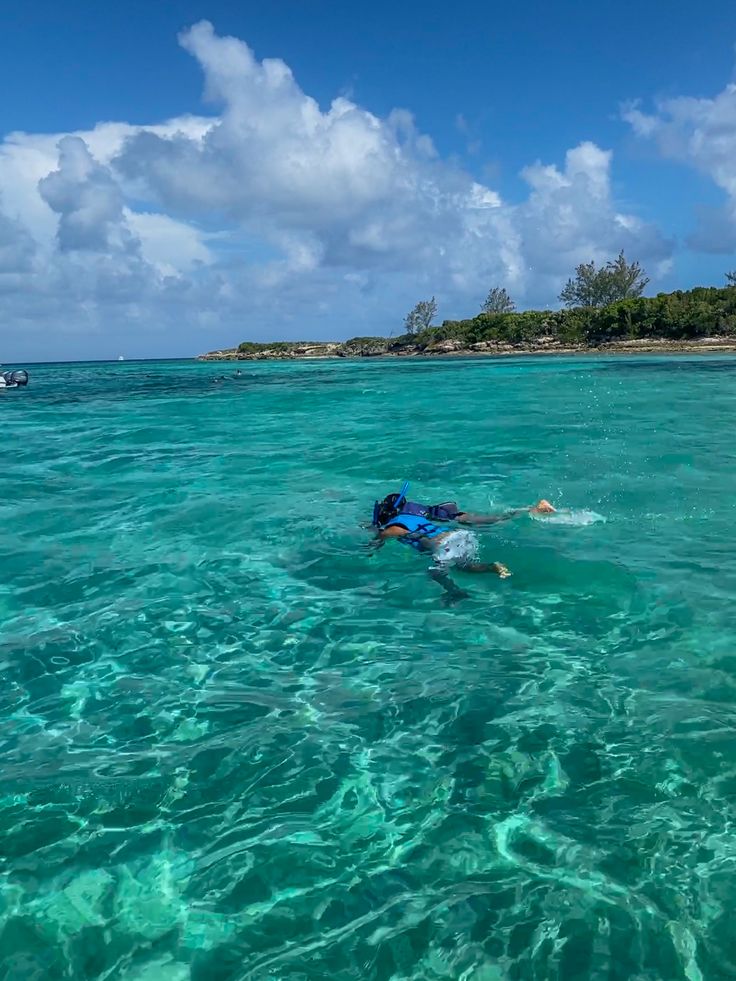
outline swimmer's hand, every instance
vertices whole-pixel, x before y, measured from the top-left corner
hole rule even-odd
[[[541,499],[537,504],[529,509],[531,514],[551,514],[556,513],[556,509],[545,499]]]
[[[361,549],[368,553],[366,557],[371,557],[375,552],[384,546],[385,542],[381,538],[376,538],[371,541],[362,545]]]
[[[501,578],[507,578],[512,575],[509,569],[501,563],[497,562],[492,565],[493,571]]]

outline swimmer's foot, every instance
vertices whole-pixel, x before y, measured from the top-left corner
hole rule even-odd
[[[530,509],[530,514],[551,514],[556,513],[556,509],[545,499],[541,499],[537,504]]]
[[[470,593],[459,589],[455,592],[451,593],[445,593],[442,598],[442,604],[447,607],[453,606],[457,603],[470,597]]]

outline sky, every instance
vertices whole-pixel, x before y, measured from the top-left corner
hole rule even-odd
[[[491,287],[505,286],[520,309],[557,307],[559,291],[580,262],[604,263],[621,251],[641,262],[651,280],[646,293],[724,284],[724,272],[736,268],[736,5],[710,0],[694,5],[624,0],[614,5],[530,1],[516,6],[479,0],[336,3],[323,0],[211,0],[130,0],[118,5],[69,0],[2,1],[4,30],[0,42],[0,275],[0,362],[189,356],[249,340],[333,339],[401,333],[404,317],[418,300],[436,297],[439,321],[475,316]]]

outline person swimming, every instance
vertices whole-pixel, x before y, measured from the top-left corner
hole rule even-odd
[[[448,530],[442,527],[429,515],[413,513],[405,508],[409,503],[406,497],[409,484],[405,483],[400,493],[390,495],[374,504],[373,525],[378,529],[375,540],[366,547],[373,549],[381,548],[391,538],[411,547],[418,552],[432,555],[430,575],[454,600],[468,596],[451,580],[448,573],[449,569],[455,568],[474,573],[493,573],[502,578],[507,578],[512,574],[502,562],[479,562],[479,543],[477,537],[469,530],[460,528]],[[509,513],[509,517],[522,512],[550,513],[555,510],[549,502],[542,500],[535,506]],[[458,520],[447,517],[437,520]],[[439,508],[447,505],[426,507]],[[479,521],[471,523],[493,523]],[[502,515],[497,520],[505,520]]]
[[[509,520],[523,514],[554,514],[556,509],[547,501],[542,499],[535,505],[512,509],[499,514],[478,514],[462,509],[453,501],[436,504],[427,504],[407,500],[408,482],[399,494],[389,494],[383,500],[374,502],[374,517],[373,524],[376,525],[376,516],[381,506],[392,507],[399,506],[402,514],[413,515],[439,522],[455,522],[466,525],[489,525]]]

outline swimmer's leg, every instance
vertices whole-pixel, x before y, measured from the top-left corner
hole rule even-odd
[[[436,567],[431,567],[429,571],[430,576],[448,595],[448,599],[452,601],[468,598],[469,594],[458,587],[456,583],[452,580],[446,570]]]

